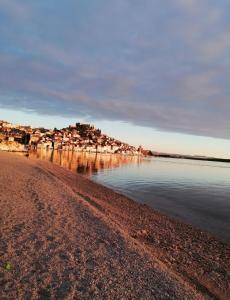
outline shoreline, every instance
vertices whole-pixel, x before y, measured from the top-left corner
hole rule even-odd
[[[230,159],[225,158],[211,157],[200,157],[188,155],[178,154],[153,154],[153,158],[154,157],[164,158],[177,159],[191,160],[202,161],[219,162],[230,163]]]
[[[230,288],[229,284],[230,276],[230,246],[218,240],[208,233],[176,220],[142,204],[136,202],[79,174],[75,174],[57,165],[44,161],[33,159],[29,160],[25,157],[7,153],[0,153],[1,165],[11,167],[6,176],[3,171],[2,178],[12,176],[12,178],[17,175],[12,174],[13,167],[22,168],[21,173],[28,179],[21,185],[26,188],[25,183],[31,180],[38,186],[48,184],[42,181],[51,181],[48,187],[56,196],[50,200],[45,193],[41,199],[38,194],[34,205],[28,197],[26,201],[27,212],[33,212],[36,205],[39,214],[43,213],[43,219],[50,231],[54,227],[62,233],[60,225],[62,212],[66,210],[69,205],[75,205],[68,199],[73,198],[82,210],[90,210],[89,216],[99,218],[103,224],[101,230],[108,229],[108,234],[115,232],[122,237],[124,244],[134,249],[140,257],[146,256],[150,262],[154,262],[157,271],[168,275],[176,285],[180,285],[177,296],[167,299],[182,299],[183,293],[188,292],[188,300],[190,292],[197,294],[195,299],[230,299]],[[13,209],[14,213],[12,219],[9,211],[4,215],[9,217],[3,220],[3,235],[8,238],[11,247],[7,254],[3,254],[6,260],[11,254],[18,250],[13,246],[15,237],[11,230],[21,224],[23,218],[17,215],[23,216],[32,227],[36,224],[36,213],[32,219],[23,210],[24,197],[20,197],[21,205]],[[66,207],[60,204],[55,207],[56,200],[61,192],[59,185],[63,187],[68,195],[65,200]],[[60,218],[52,225],[45,218],[50,216],[50,211],[55,211]],[[70,225],[69,230],[73,230],[71,226],[75,221],[71,211],[65,211],[68,217],[65,221]],[[29,188],[30,195],[42,193],[42,191],[34,190]],[[10,199],[2,190],[3,196],[7,198],[6,203],[10,204]],[[103,239],[103,235],[99,237],[98,233],[93,237]],[[36,238],[36,242],[41,242],[42,237]],[[160,292],[165,293],[165,288],[161,288]],[[29,230],[30,226],[25,229],[25,234]],[[132,299],[138,299],[136,293]],[[21,236],[16,236],[19,243]],[[147,265],[138,266],[144,269]],[[40,232],[37,226],[34,230]],[[18,191],[20,195],[25,191]],[[9,278],[11,273],[6,273]],[[31,174],[35,174],[33,180]],[[85,231],[86,236],[90,233]],[[113,257],[107,256],[108,260]],[[23,289],[18,286],[19,291]],[[180,294],[182,287],[184,291]],[[5,208],[4,203],[1,209]],[[15,261],[20,260],[14,257]],[[57,217],[54,213],[53,218]]]
[[[121,166],[127,167],[132,165],[136,165],[140,163],[143,167],[146,162],[151,163],[153,167],[154,162],[162,164],[168,163],[182,167],[179,160],[172,161],[164,158],[139,158],[131,156],[102,154],[62,152],[54,151],[37,151],[29,153],[29,158],[35,158],[50,161],[67,169],[85,176],[92,180],[128,197],[137,202],[145,203],[146,204],[159,212],[202,230],[207,231],[225,243],[230,245],[230,241],[228,216],[226,210],[220,211],[217,194],[213,199],[213,194],[208,190],[205,196],[204,192],[197,195],[195,200],[196,204],[193,206],[191,199],[194,196],[186,193],[182,193],[183,189],[178,188],[178,184],[186,184],[186,188],[194,186],[193,181],[184,182],[184,179],[180,177],[174,184],[175,191],[174,190],[171,196],[170,191],[165,192],[165,188],[153,188],[150,190],[148,185],[148,191],[145,195],[144,187],[140,184],[129,186],[125,187],[124,182],[122,185],[114,180],[113,172],[118,173]],[[186,202],[185,206],[179,210],[174,208],[181,201]],[[206,209],[199,210],[199,202],[206,206]],[[108,169],[112,171],[107,179],[103,174],[108,172]],[[215,206],[209,207],[209,197],[211,202],[214,200]],[[161,196],[165,197],[166,203],[158,200]],[[203,181],[204,177],[199,179],[201,180],[196,179],[196,183]],[[182,161],[183,164],[190,165],[188,161]],[[204,171],[209,164],[204,163]],[[128,175],[124,175],[125,180],[129,180]],[[174,199],[175,204],[172,204],[170,199]],[[175,197],[174,192],[178,193],[178,197]],[[225,201],[227,201],[227,194],[225,193]],[[224,186],[223,193],[228,186]],[[172,168],[168,166],[168,172]],[[205,176],[209,176],[207,170]],[[211,167],[217,166],[212,163]],[[103,165],[99,162],[103,160]],[[224,176],[229,176],[226,172]],[[198,172],[197,178],[200,176]],[[195,168],[198,165],[194,164]],[[161,181],[156,184],[161,184]],[[214,187],[213,192],[216,192]],[[142,174],[139,175],[143,178]],[[217,209],[217,215],[215,209]]]
[[[140,157],[161,158],[179,159],[184,160],[191,160],[209,162],[217,162],[230,163],[230,159],[225,158],[211,157],[199,157],[186,155],[180,154],[182,155],[167,154],[163,154],[159,153],[159,154],[154,153],[148,154],[143,154],[137,153],[139,154],[132,153],[134,154],[128,153],[120,153],[106,152],[83,150],[60,149],[54,149],[50,148],[47,150],[52,151],[56,151],[73,152],[86,153],[110,155],[116,155],[133,156]],[[8,149],[0,149],[0,151],[6,152],[19,153],[29,153],[35,149],[14,150]],[[35,150],[44,150],[44,148],[38,148]]]

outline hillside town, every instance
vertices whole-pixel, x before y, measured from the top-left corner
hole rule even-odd
[[[24,151],[40,149],[67,150],[83,152],[108,153],[116,153],[132,155],[137,155],[148,154],[140,146],[138,149],[128,144],[115,139],[104,134],[100,130],[89,124],[85,124],[77,123],[68,127],[60,129],[54,128],[55,129],[33,128],[30,126],[17,125],[4,121],[0,121],[0,150],[13,151]]]

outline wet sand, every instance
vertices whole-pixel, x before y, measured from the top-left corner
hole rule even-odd
[[[47,162],[30,159],[10,153],[0,152],[0,292],[0,299],[230,299],[230,247],[206,233],[165,216],[144,205],[139,204],[109,189],[95,183],[84,177]],[[5,270],[7,261],[10,265],[9,270]]]

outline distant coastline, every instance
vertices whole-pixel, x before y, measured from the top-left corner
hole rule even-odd
[[[194,160],[205,161],[222,162],[230,163],[230,159],[219,158],[211,157],[199,156],[193,155],[195,156],[190,155],[176,154],[163,153],[155,152],[153,150],[152,155],[155,157],[160,157],[176,159],[183,159]]]
[[[121,141],[102,133],[101,130],[90,124],[85,124],[77,123],[61,129],[53,128],[55,129],[47,129],[42,127],[34,128],[32,126],[18,125],[10,123],[6,121],[0,120],[0,151],[15,152],[26,152],[30,150],[42,149],[71,151],[82,152],[97,153],[114,154],[135,155],[170,158],[220,162],[230,163],[230,159],[192,155],[175,154],[158,152],[144,149],[141,145],[138,148]]]

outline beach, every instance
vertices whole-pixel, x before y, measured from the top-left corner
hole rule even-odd
[[[0,152],[0,268],[0,299],[230,299],[230,246],[222,242],[205,232],[166,216],[145,205],[139,204],[111,190],[88,179],[49,162],[32,159],[11,153]]]

